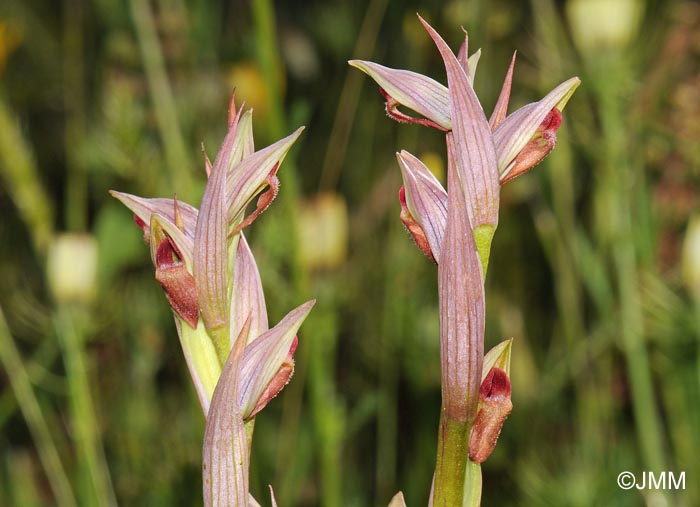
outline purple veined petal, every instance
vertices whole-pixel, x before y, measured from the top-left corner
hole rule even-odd
[[[262,507],[255,499],[251,494],[249,494],[249,498],[248,507]]]
[[[268,185],[268,177],[275,172],[284,159],[289,150],[302,132],[304,127],[300,127],[295,132],[283,139],[245,158],[232,170],[226,186],[226,197],[228,209],[228,220],[235,225],[242,220],[245,209],[252,199]]]
[[[260,397],[287,358],[297,332],[306,317],[315,303],[315,299],[298,307],[287,314],[276,326],[259,336],[246,347],[240,366],[241,374],[239,394],[239,403],[242,408],[242,416],[247,419],[258,403]]]
[[[447,88],[438,82],[426,76],[408,70],[392,69],[373,62],[358,60],[349,60],[349,64],[365,73],[370,77],[391,97],[400,104],[437,124],[446,130],[451,129],[449,94]]]
[[[573,77],[557,86],[541,100],[522,107],[506,117],[504,121],[492,132],[498,158],[498,170],[501,175],[508,170],[509,166],[518,154],[532,138],[540,125],[552,109],[562,110],[580,83],[579,77]]]
[[[268,330],[268,320],[264,294],[258,268],[245,236],[241,233],[238,241],[236,257],[233,269],[233,295],[231,303],[230,323],[231,327],[231,336],[238,336],[248,321],[249,331],[246,340],[247,344]]]
[[[458,53],[457,58],[462,68],[466,72],[468,72],[468,51],[469,47],[468,38],[468,34],[463,28],[464,34],[464,39],[461,45]]]
[[[254,145],[253,127],[252,116],[253,110],[249,108],[242,116],[239,122],[238,129],[238,135],[240,138],[240,143],[242,154],[241,160],[253,154],[255,150]]]
[[[464,72],[468,74],[471,83],[474,84],[475,74],[481,54],[481,49],[478,50],[470,56],[468,56],[468,33],[464,31],[465,36],[457,56],[457,59]]]
[[[437,179],[421,160],[404,150],[396,155],[400,166],[405,189],[407,207],[424,232],[434,259],[438,264],[445,230],[447,215],[447,193]]]
[[[218,507],[247,506],[249,499],[249,455],[246,432],[240,406],[238,402],[240,389],[240,366],[246,339],[238,336],[227,360],[213,395],[206,422],[203,449],[203,462],[202,466],[204,502],[204,507]]]
[[[450,48],[435,30],[419,16],[420,20],[434,41],[444,61],[447,73],[449,92],[451,100],[452,134],[454,142],[453,156],[459,179],[466,193],[466,199],[471,226],[475,229],[482,225],[497,226],[500,188],[495,151],[490,129],[482,108],[467,76]]]
[[[485,324],[484,280],[481,264],[467,214],[467,205],[465,192],[459,182],[457,171],[453,165],[448,165],[448,213],[446,231],[438,267],[438,278],[443,406],[447,417],[464,422],[470,422],[476,415],[481,378]]]
[[[134,215],[143,223],[142,227],[148,227],[151,221],[151,215],[155,213],[160,215],[163,219],[176,225],[175,203],[174,199],[166,198],[144,198],[133,195],[112,190],[110,190],[110,194],[121,202],[134,213]],[[182,227],[186,236],[193,240],[194,236],[198,212],[196,208],[182,201],[178,200],[177,205],[182,222]]]
[[[505,76],[503,85],[493,112],[489,120],[489,124],[493,132],[505,119],[507,115],[507,111],[510,97],[515,60],[518,51],[514,52],[508,69]]]
[[[195,230],[194,273],[199,293],[199,305],[202,317],[208,330],[218,329],[228,323],[229,312],[227,282],[228,258],[228,232],[226,210],[226,191],[227,172],[226,167],[220,163],[218,156],[206,185]]]
[[[235,93],[231,100],[229,107],[229,114],[228,129],[221,146],[214,161],[213,167],[222,166],[226,172],[230,172],[243,158],[246,151],[250,149],[249,145],[252,134],[252,111],[248,110],[244,112],[242,107],[236,111],[235,100]],[[207,164],[209,177],[213,168]]]
[[[243,159],[251,155],[254,151],[253,131],[252,120],[252,109],[249,109],[242,113],[238,120],[232,142],[231,151],[227,160],[227,168],[230,174]]]

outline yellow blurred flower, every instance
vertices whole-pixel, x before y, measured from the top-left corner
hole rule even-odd
[[[419,157],[437,179],[444,183],[445,181],[445,164],[442,156],[437,153],[433,151],[427,151],[422,153]]]
[[[16,27],[4,21],[0,20],[0,74],[2,74],[4,70],[10,55],[19,45],[22,39],[20,30]]]
[[[56,301],[64,303],[69,302],[89,303],[94,300],[97,293],[97,270],[98,252],[97,243],[94,237],[88,234],[70,233],[63,233],[54,238],[48,250],[47,275],[49,286],[52,294]]]
[[[341,195],[330,193],[324,193],[303,203],[299,215],[299,230],[300,242],[298,246],[301,261],[311,270],[322,269],[332,269],[338,267],[346,258],[348,234],[348,220],[346,203]]]
[[[226,74],[226,81],[232,89],[236,88],[236,96],[245,101],[247,107],[252,107],[255,112],[256,119],[264,126],[270,110],[270,89],[260,68],[256,63],[248,61],[235,63]],[[277,74],[280,90],[283,93],[286,84],[284,81],[284,73],[281,69]]]
[[[570,0],[566,7],[573,38],[579,50],[586,55],[595,56],[598,51],[609,49],[624,49],[637,34],[642,17],[643,5],[639,0]]]
[[[683,246],[682,259],[682,273],[683,281],[691,294],[700,301],[700,216],[692,216],[688,225]]]

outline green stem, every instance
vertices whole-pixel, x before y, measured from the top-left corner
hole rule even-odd
[[[116,506],[117,504],[101,442],[98,423],[90,389],[91,382],[88,375],[84,348],[84,338],[75,308],[59,306],[56,317],[56,327],[63,354],[68,384],[72,426],[78,457],[82,482],[81,503],[87,505]]]
[[[268,128],[272,138],[277,139],[283,136],[285,124],[282,103],[282,98],[279,74],[283,68],[278,54],[274,10],[271,0],[252,0],[252,7],[253,18],[256,31],[256,45],[259,61],[266,86],[269,91],[268,99],[270,103]]]
[[[468,423],[448,418],[443,406],[438,437],[438,446],[435,474],[433,507],[454,507],[463,505],[468,456]]]
[[[222,368],[223,368],[227,361],[231,350],[231,344],[228,332],[228,324],[217,328],[209,329],[207,331],[211,338],[218,358]]]
[[[479,257],[482,266],[482,270],[485,278],[487,273],[491,247],[496,228],[493,224],[483,224],[474,228],[472,232]]]
[[[333,190],[337,185],[341,169],[346,158],[348,144],[354,123],[361,94],[362,84],[365,78],[362,74],[354,69],[349,69],[343,84],[329,137],[319,180],[319,190],[324,191]],[[388,0],[371,0],[366,9],[364,18],[358,34],[352,54],[352,59],[371,59],[379,32],[386,10]]]
[[[479,507],[481,503],[482,481],[481,464],[468,460],[467,461],[465,480],[463,507]]]
[[[623,325],[621,329],[625,356],[632,395],[633,407],[641,449],[646,464],[650,470],[662,470],[664,466],[662,432],[654,394],[648,354],[643,335],[643,318],[639,293],[634,252],[623,243],[615,253],[615,261],[619,276],[621,313]]]
[[[64,89],[64,100],[66,112],[65,127],[66,185],[65,213],[67,229],[75,231],[85,230],[87,218],[87,177],[78,156],[80,143],[84,135],[85,128],[84,115],[84,99],[86,95],[84,89],[83,48],[83,25],[84,12],[82,0],[74,0],[65,3],[64,12],[64,72],[65,76]]]
[[[612,257],[616,269],[621,313],[620,330],[632,397],[634,415],[637,427],[639,443],[645,465],[651,470],[663,470],[664,456],[662,437],[662,428],[656,404],[648,354],[645,341],[644,320],[639,286],[638,261],[633,221],[634,205],[634,193],[638,186],[645,184],[641,168],[634,167],[624,147],[630,145],[630,136],[623,112],[624,105],[615,91],[615,84],[627,81],[627,76],[617,76],[611,71],[594,81],[594,89],[599,95],[603,136],[606,140],[604,161],[605,179],[603,183],[609,188],[611,197],[609,202],[614,213],[611,225]]]
[[[340,456],[338,438],[335,443],[326,439],[336,431],[335,426],[326,424],[329,420],[335,420],[335,404],[333,398],[326,395],[327,391],[325,387],[332,379],[333,364],[328,359],[323,347],[318,348],[313,344],[328,345],[322,339],[332,335],[321,336],[318,332],[304,331],[303,340],[308,344],[300,347],[297,370],[293,383],[285,392],[278,442],[277,492],[280,503],[293,503],[301,489],[300,480],[310,459],[300,440],[304,433],[301,408],[303,395],[302,382],[306,381],[306,386],[309,390],[314,429],[318,431],[320,444],[314,451],[322,462],[321,469],[321,495],[326,505],[340,505],[333,499],[340,498],[336,485],[340,485],[341,472],[336,465]],[[269,110],[266,130],[271,139],[278,139],[286,134],[287,124],[283,101],[281,77],[283,70],[278,48],[273,4],[271,0],[253,0],[251,4],[255,35],[256,56],[268,91]],[[298,219],[299,183],[292,155],[286,159],[282,177],[284,187],[278,198],[279,212],[285,219],[287,234],[285,241],[291,254],[289,269],[294,292],[304,299],[310,294],[310,278],[308,269],[304,264],[296,247],[299,238]],[[322,309],[316,308],[313,315],[317,315]],[[286,466],[292,461],[296,463],[295,467]]]
[[[33,439],[55,500],[58,507],[75,507],[77,503],[59,456],[57,449],[30,382],[29,377],[8,327],[1,307],[0,309],[0,359],[6,372],[12,389],[16,397],[23,416],[26,421]]]

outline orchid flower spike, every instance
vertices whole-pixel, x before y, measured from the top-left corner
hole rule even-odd
[[[447,86],[413,71],[393,69],[371,62],[353,60],[348,62],[374,79],[386,101],[387,115],[400,122],[421,124],[445,132],[447,157],[447,191],[422,161],[404,150],[397,154],[403,181],[399,194],[402,221],[421,250],[438,265],[438,275],[442,403],[437,460],[430,505],[445,507],[463,504],[467,490],[472,502],[481,489],[479,474],[466,472],[487,459],[494,448],[504,422],[512,409],[510,377],[510,341],[503,343],[484,356],[485,314],[484,279],[488,265],[491,242],[498,224],[500,186],[534,167],[554,148],[564,106],[580,83],[576,76],[560,84],[540,100],[507,114],[516,54],[510,62],[498,100],[490,118],[486,116],[473,87],[480,51],[469,56],[468,39],[466,35],[457,56],[434,29],[419,16],[420,21],[437,47],[446,68]],[[397,495],[390,505],[404,505],[402,495]],[[418,116],[410,116],[399,108],[411,109]],[[478,483],[465,485],[467,475]]]
[[[143,231],[150,248],[156,279],[162,286],[173,313],[184,356],[203,411],[207,418],[205,437],[203,474],[205,489],[205,506],[248,505],[248,471],[249,449],[245,425],[281,391],[293,373],[293,355],[298,342],[297,331],[315,303],[310,301],[293,310],[274,327],[269,328],[265,301],[259,271],[243,232],[273,201],[279,189],[278,170],[287,153],[304,128],[299,128],[287,137],[255,152],[252,125],[252,110],[237,109],[233,97],[229,106],[228,131],[213,164],[205,157],[205,171],[208,179],[199,209],[176,199],[145,198],[114,191],[110,192],[133,212],[135,222]],[[257,198],[254,209],[248,216],[245,209]]]
[[[452,140],[448,157],[456,166],[461,184],[467,194],[467,209],[481,261],[487,264],[490,244],[498,219],[498,187],[524,173],[539,163],[552,151],[556,143],[556,133],[562,122],[563,109],[580,83],[577,77],[570,78],[556,87],[540,100],[522,107],[507,115],[516,55],[512,57],[494,110],[487,121],[473,88],[474,78],[481,53],[479,49],[469,57],[467,33],[456,57],[438,33],[418,16],[438,48],[446,66],[448,87],[429,77],[407,70],[389,68],[373,62],[354,60],[348,62],[375,80],[385,100],[388,116],[400,122],[429,126],[445,132]],[[421,250],[432,260],[438,263],[447,214],[447,194],[438,180],[432,176],[422,162],[405,150],[398,154],[404,185],[400,192],[401,218]],[[401,111],[400,107],[412,110],[418,116],[411,116]]]

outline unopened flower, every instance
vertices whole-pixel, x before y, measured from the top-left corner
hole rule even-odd
[[[480,408],[472,428],[469,443],[469,458],[476,463],[483,463],[490,455],[495,447],[504,422],[512,410],[511,393],[511,385],[508,376],[504,370],[494,367],[490,371],[483,382],[480,389]]]

